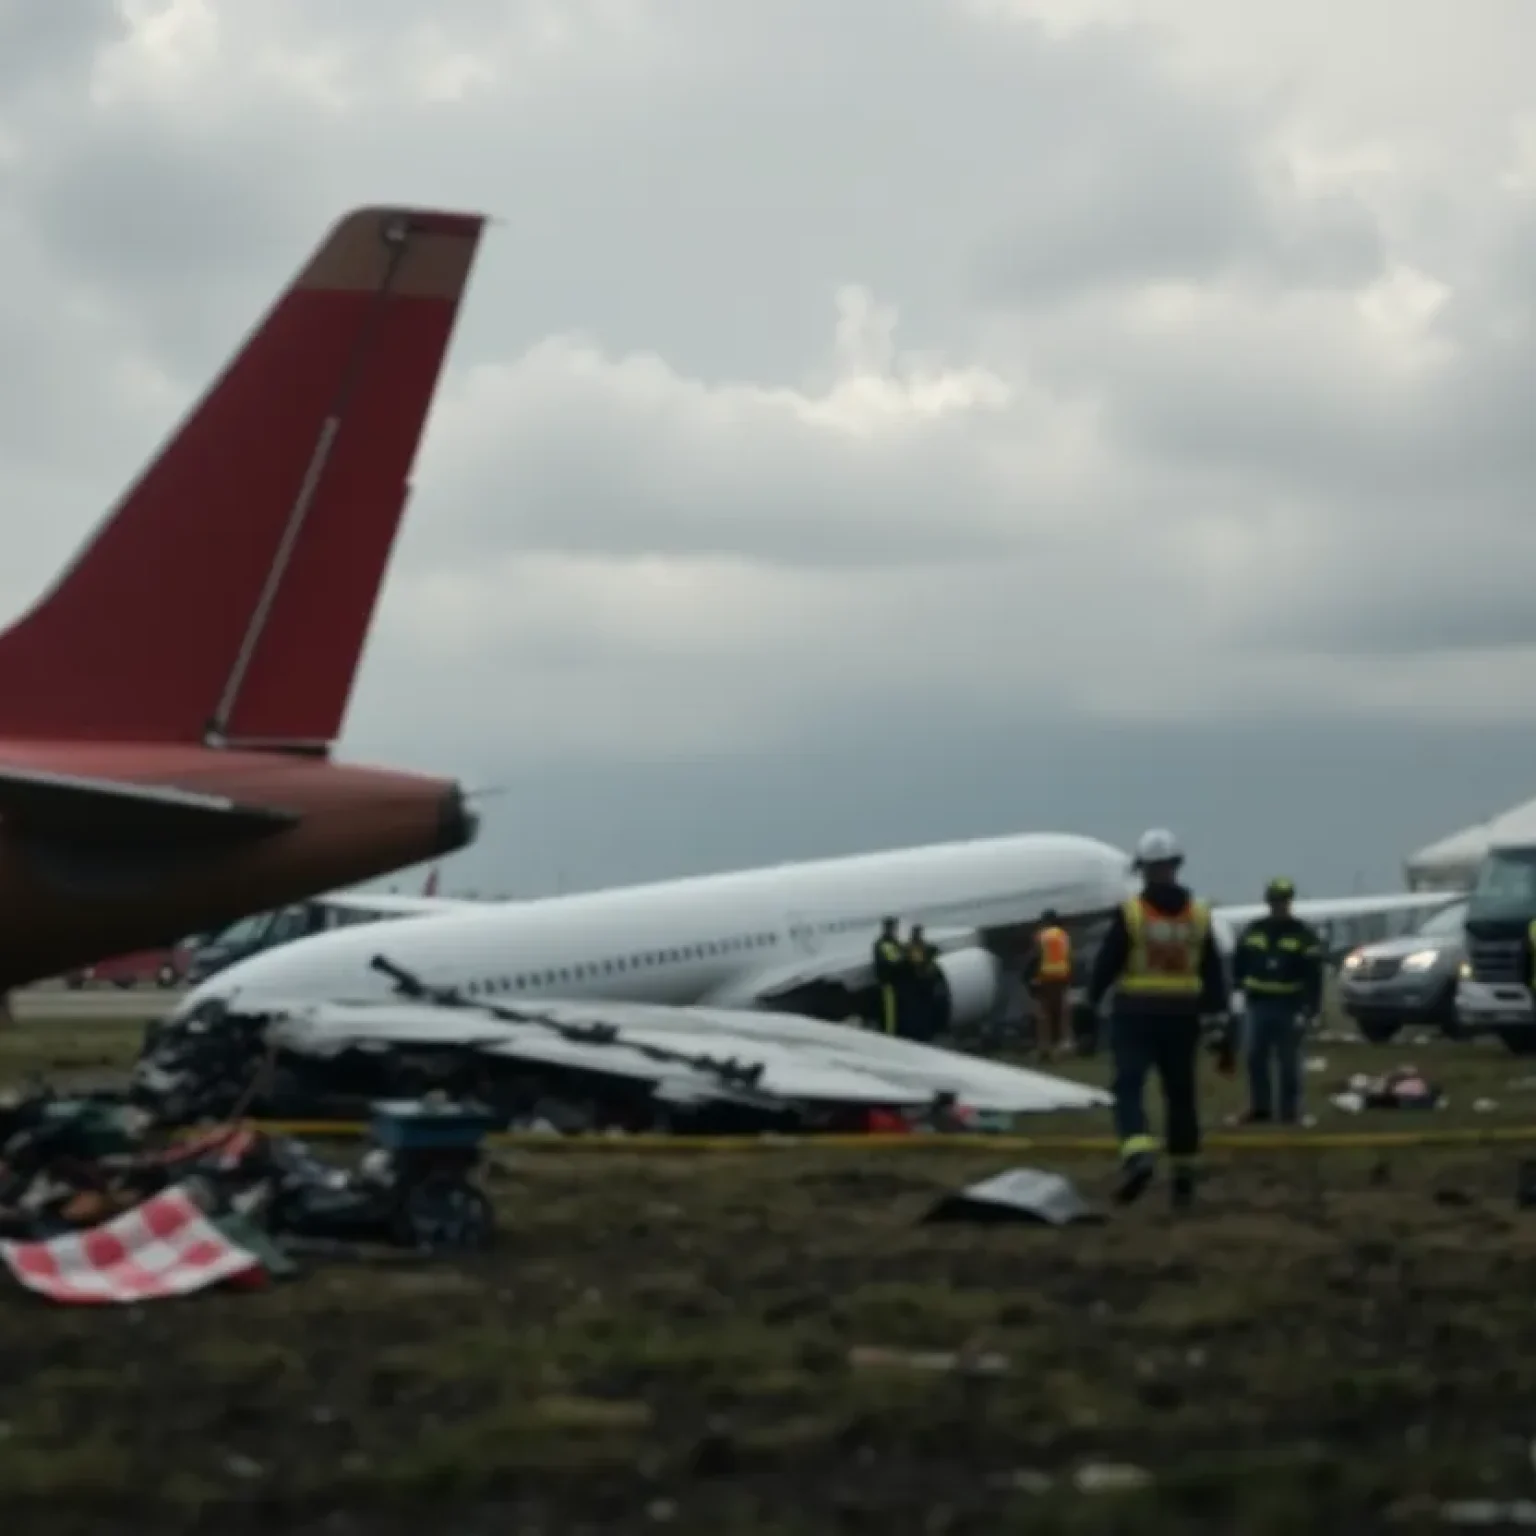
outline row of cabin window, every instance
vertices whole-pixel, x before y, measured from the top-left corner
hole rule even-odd
[[[527,974],[495,981],[471,982],[466,990],[471,993],[488,993],[581,980],[601,974],[611,975],[655,965],[709,957],[722,953],[778,945],[779,936],[771,932],[653,952],[621,958]],[[846,919],[813,925],[823,931],[839,931],[868,924],[860,920]]]
[[[522,975],[513,978],[469,984],[469,992],[503,991],[586,979],[600,974],[611,975],[665,963],[672,963],[746,949],[771,946],[779,943],[778,936],[770,933],[753,935],[618,958]]]

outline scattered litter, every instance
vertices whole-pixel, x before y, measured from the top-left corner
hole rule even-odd
[[[1526,1500],[1500,1501],[1479,1499],[1450,1502],[1441,1507],[1441,1517],[1444,1523],[1461,1526],[1512,1526],[1529,1527],[1536,1526],[1536,1501]]]
[[[1048,1493],[1054,1485],[1054,1480],[1050,1475],[1035,1469],[1015,1469],[998,1475],[990,1480],[992,1486],[1002,1491],[1016,1491],[1038,1496]]]
[[[1074,1475],[1074,1484],[1079,1491],[1085,1493],[1110,1493],[1134,1491],[1151,1486],[1152,1475],[1143,1468],[1130,1464],[1100,1463],[1086,1463]]]
[[[1329,1100],[1335,1107],[1346,1112],[1358,1113],[1365,1109],[1427,1109],[1444,1107],[1446,1101],[1441,1090],[1430,1084],[1413,1065],[1404,1065],[1380,1075],[1354,1074]]]
[[[73,1304],[133,1303],[186,1295],[218,1284],[261,1285],[267,1279],[261,1260],[226,1237],[204,1214],[189,1189],[176,1186],[97,1227],[31,1242],[0,1241],[0,1259],[21,1284],[54,1302]]]
[[[1104,1220],[1103,1215],[1091,1208],[1066,1176],[1037,1169],[1019,1168],[1001,1172],[941,1198],[922,1218],[924,1222],[972,1221],[977,1222],[1028,1221],[1056,1226]]]
[[[1304,1070],[1311,1074],[1319,1074],[1328,1070],[1328,1058],[1324,1056],[1312,1056],[1305,1059]]]
[[[1473,1101],[1472,1108],[1475,1113],[1490,1113],[1498,1108],[1498,1101],[1484,1096]]]
[[[848,1364],[855,1369],[900,1369],[993,1376],[1005,1374],[1010,1367],[1007,1357],[995,1352],[941,1351],[920,1351],[882,1347],[856,1347],[849,1352]]]

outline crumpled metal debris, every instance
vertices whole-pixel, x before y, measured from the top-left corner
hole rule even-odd
[[[375,1105],[374,1145],[354,1168],[334,1166],[296,1138],[263,1134],[242,1121],[224,1121],[177,1140],[158,1134],[151,1117],[127,1103],[104,1096],[63,1097],[45,1088],[0,1105],[0,1238],[32,1243],[101,1225],[174,1186],[188,1190],[211,1219],[242,1223],[274,1243],[271,1269],[281,1270],[283,1237],[316,1237],[390,1244],[426,1253],[482,1248],[490,1239],[495,1221],[490,1202],[472,1178],[489,1121],[480,1106],[410,1102]]]

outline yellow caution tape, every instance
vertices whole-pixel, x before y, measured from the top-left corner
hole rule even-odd
[[[1109,1136],[978,1134],[841,1134],[798,1137],[772,1136],[566,1135],[508,1131],[487,1136],[487,1146],[557,1153],[663,1154],[870,1151],[951,1152],[987,1155],[1004,1153],[1115,1154],[1119,1143]],[[1466,1146],[1536,1142],[1536,1125],[1406,1131],[1333,1132],[1316,1130],[1217,1132],[1203,1138],[1207,1149],[1240,1152],[1306,1152]],[[254,1130],[313,1139],[353,1139],[367,1136],[370,1127],[360,1122],[316,1121],[253,1121]]]

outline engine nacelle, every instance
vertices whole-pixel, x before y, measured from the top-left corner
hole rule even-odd
[[[1000,961],[991,951],[976,946],[942,953],[937,960],[947,986],[949,995],[949,1025],[962,1029],[982,1023],[991,1017],[1002,996],[1002,969]]]

